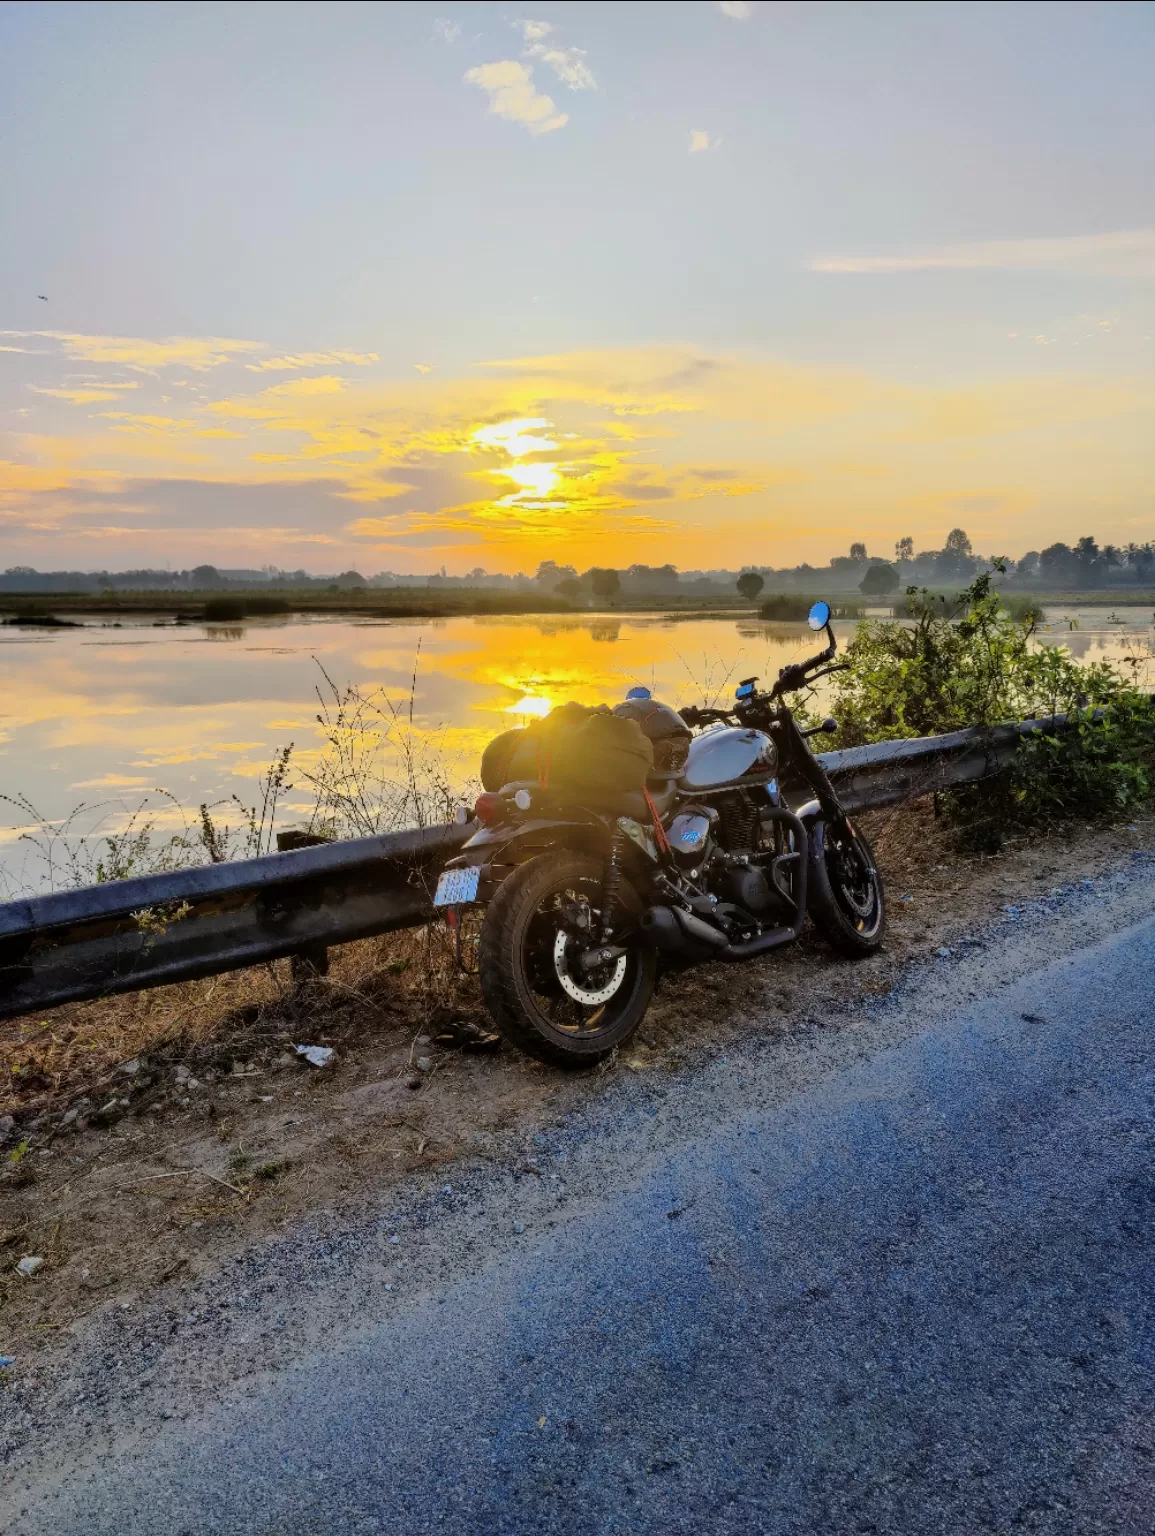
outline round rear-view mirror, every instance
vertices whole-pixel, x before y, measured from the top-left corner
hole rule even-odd
[[[807,623],[812,630],[818,631],[824,629],[829,622],[831,614],[830,606],[827,602],[820,600],[813,605],[808,614]]]

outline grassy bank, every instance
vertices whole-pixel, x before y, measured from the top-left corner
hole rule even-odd
[[[887,608],[888,601],[826,591],[807,594],[764,595],[749,605],[735,594],[620,597],[612,603],[590,607],[548,595],[464,588],[444,590],[415,587],[327,592],[259,589],[223,592],[137,592],[33,594],[0,594],[0,624],[68,628],[90,615],[109,620],[155,618],[158,622],[225,623],[302,614],[421,620],[459,617],[557,615],[656,615],[674,618],[757,618],[773,622],[801,622],[817,597],[829,598],[837,618],[857,618],[869,606]],[[1007,601],[1026,607],[1097,607],[1106,610],[1135,606],[1155,609],[1155,592],[1111,589],[1080,592],[1015,593]],[[958,591],[934,593],[942,601],[953,602]]]
[[[139,591],[0,594],[0,622],[39,623],[62,628],[71,616],[142,617],[157,615],[195,622],[236,622],[244,619],[300,613],[429,619],[479,615],[506,616],[545,614],[642,614],[803,620],[813,601],[822,596],[831,601],[836,617],[859,617],[867,607],[887,607],[901,597],[864,599],[860,593],[815,589],[814,593],[763,594],[750,604],[735,594],[621,595],[611,603],[585,604],[550,595],[477,588],[443,589],[397,587],[386,589],[345,589],[328,591],[260,588],[219,591]],[[1155,608],[1155,590],[1110,588],[1081,591],[1034,591],[1009,594],[1012,602],[1044,607]],[[936,598],[955,601],[958,588],[929,589]]]
[[[247,618],[283,615],[294,613],[363,615],[386,618],[428,618],[482,615],[563,614],[577,611],[566,600],[550,596],[471,589],[447,592],[422,588],[397,588],[365,591],[303,592],[262,590],[218,592],[163,591],[0,595],[0,619],[23,622],[83,615],[135,617],[169,615],[195,622],[233,622]]]

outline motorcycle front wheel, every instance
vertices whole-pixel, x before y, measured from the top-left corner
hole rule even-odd
[[[505,1040],[537,1059],[566,1068],[593,1066],[634,1033],[646,1012],[655,985],[656,961],[654,951],[628,935],[621,954],[600,960],[604,869],[595,859],[565,850],[539,855],[514,871],[501,885],[484,914],[477,962],[484,1001]],[[619,924],[641,914],[641,901],[627,882],[620,880],[614,917]]]
[[[885,907],[882,881],[870,843],[847,817],[838,822],[818,821],[811,830],[807,907],[816,926],[831,945],[846,955],[860,959],[880,949],[885,933]]]

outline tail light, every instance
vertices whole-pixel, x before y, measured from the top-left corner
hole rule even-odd
[[[501,798],[498,794],[486,792],[480,795],[475,802],[474,813],[477,819],[484,824],[489,825],[494,823],[500,819],[502,808]]]

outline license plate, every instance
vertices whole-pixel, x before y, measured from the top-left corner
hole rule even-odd
[[[469,903],[476,899],[480,875],[480,866],[475,865],[464,868],[444,871],[439,878],[434,898],[434,905],[439,908]]]

